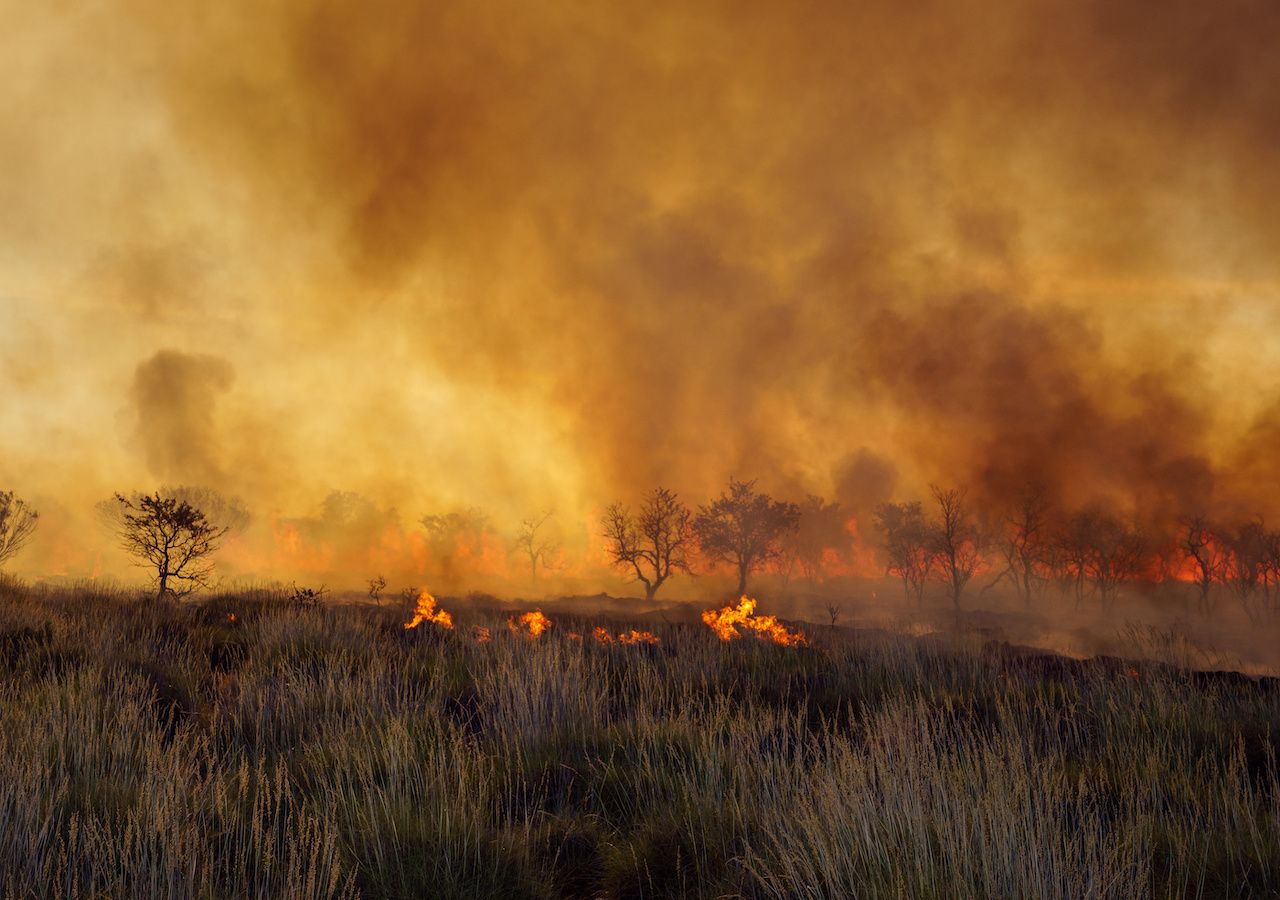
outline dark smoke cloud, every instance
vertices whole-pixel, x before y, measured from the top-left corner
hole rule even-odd
[[[930,481],[966,482],[993,496],[1030,477],[1047,480],[1067,505],[1106,496],[1152,520],[1202,505],[1249,505],[1232,460],[1264,456],[1242,433],[1272,402],[1277,386],[1253,371],[1238,384],[1220,375],[1227,356],[1268,361],[1264,336],[1280,323],[1280,275],[1271,243],[1279,232],[1280,8],[1263,0],[1144,2],[835,2],[588,5],[228,2],[195,13],[151,0],[59,28],[25,11],[22,45],[45,47],[40,59],[14,52],[3,95],[30,125],[1,131],[0,194],[34,224],[51,259],[77,249],[102,290],[91,317],[62,305],[95,372],[128,371],[90,339],[101,321],[148,322],[126,349],[130,365],[157,346],[198,346],[224,361],[157,355],[127,387],[139,408],[141,460],[150,478],[231,486],[257,505],[303,514],[339,485],[405,515],[479,505],[506,531],[532,510],[554,506],[566,522],[590,521],[601,504],[665,482],[696,503],[733,474],[797,498],[815,492],[862,510],[891,495],[921,495]],[[26,263],[32,285],[54,283],[55,266]],[[143,475],[122,461],[99,478]]]
[[[217,420],[217,406],[222,396],[232,387],[235,377],[233,368],[227,361],[210,355],[190,354],[174,350],[161,350],[137,366],[132,385],[131,396],[136,417],[135,435],[142,449],[149,470],[156,478],[202,485],[221,485],[225,480]]]

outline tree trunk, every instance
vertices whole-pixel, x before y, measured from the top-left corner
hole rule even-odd
[[[745,596],[748,576],[748,567],[744,562],[739,564],[739,577],[737,589],[737,596],[741,597]]]
[[[165,596],[167,589],[167,583],[168,573],[162,571],[159,575],[159,581],[157,597],[157,603],[162,602]]]
[[[652,601],[660,584],[656,583],[645,583],[645,601]]]

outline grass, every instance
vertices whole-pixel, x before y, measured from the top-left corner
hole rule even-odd
[[[218,596],[200,605],[161,607],[111,591],[31,589],[7,582],[0,593],[0,895],[7,897],[813,897],[1256,897],[1280,895],[1280,790],[1276,769],[1280,690],[1275,681],[1197,674],[1166,665],[1060,660],[962,640],[924,640],[817,628],[813,647],[782,648],[751,641],[722,644],[700,625],[667,625],[659,647],[601,646],[553,631],[536,642],[510,634],[499,618],[449,602],[458,631],[403,630],[398,612],[360,607],[294,608],[270,590]],[[468,635],[475,622],[492,628],[493,642],[477,646]]]

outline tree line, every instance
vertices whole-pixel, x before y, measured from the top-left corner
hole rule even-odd
[[[879,503],[873,514],[876,549],[886,575],[900,579],[907,599],[922,605],[928,584],[938,583],[957,609],[969,594],[1007,585],[1029,607],[1053,585],[1081,606],[1092,600],[1109,609],[1124,585],[1140,580],[1184,582],[1200,614],[1214,614],[1225,595],[1234,598],[1252,620],[1280,610],[1280,530],[1268,528],[1261,517],[1232,522],[1196,515],[1184,518],[1172,532],[1143,526],[1095,504],[1074,510],[1057,508],[1045,488],[1030,483],[1002,504],[977,505],[964,487],[931,486],[929,504],[917,500]],[[726,567],[736,576],[736,593],[747,593],[751,579],[766,569],[786,580],[795,572],[815,582],[826,568],[830,553],[848,549],[847,511],[814,495],[799,503],[779,500],[757,489],[755,481],[730,478],[727,487],[710,502],[692,508],[666,486],[653,487],[634,508],[618,501],[606,507],[598,523],[611,564],[643,588],[649,601],[676,575]],[[213,555],[223,538],[249,521],[246,509],[212,490],[182,487],[126,496],[120,493],[98,505],[99,517],[113,529],[125,551],[152,572],[157,597],[180,596],[210,585]],[[30,542],[40,514],[13,491],[0,491],[0,566]],[[548,533],[551,510],[524,519],[511,546],[528,561],[531,579],[554,566],[560,547]],[[487,517],[475,510],[421,519],[428,535],[442,544],[459,529],[488,529]]]

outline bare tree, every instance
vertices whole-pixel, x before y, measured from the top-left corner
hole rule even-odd
[[[623,504],[615,503],[606,510],[601,523],[608,550],[616,566],[631,569],[636,579],[645,586],[645,600],[652,600],[661,586],[676,572],[690,570],[688,555],[693,540],[691,512],[673,491],[658,486],[646,499],[635,516]]]
[[[842,613],[842,608],[840,604],[833,602],[827,604],[826,608],[830,621],[831,627],[834,629]]]
[[[1006,566],[991,585],[1007,577],[1012,581],[1025,606],[1029,608],[1035,595],[1045,580],[1044,572],[1048,569],[1051,555],[1048,527],[1050,505],[1044,487],[1034,483],[1026,486],[1020,493],[1013,514],[1007,519],[1000,549]]]
[[[368,580],[368,593],[372,601],[381,606],[381,597],[382,591],[387,587],[387,581],[385,577],[380,574]]]
[[[207,585],[212,569],[211,554],[217,549],[218,541],[229,531],[227,526],[217,526],[210,522],[202,511],[186,501],[156,493],[131,499],[119,494],[114,495],[120,509],[119,532],[122,547],[156,572],[158,601],[168,595],[181,596]]]
[[[20,551],[27,544],[35,530],[39,513],[12,491],[0,491],[0,565],[6,562]]]
[[[886,572],[902,579],[906,595],[918,605],[922,605],[924,588],[933,563],[930,532],[920,502],[914,501],[909,503],[883,503],[877,507],[874,514],[876,524],[882,536],[882,548],[886,558]]]
[[[1256,621],[1269,610],[1271,598],[1271,574],[1269,562],[1272,538],[1261,518],[1248,521],[1220,535],[1228,554],[1228,560],[1224,580],[1249,618]]]
[[[1196,515],[1185,523],[1179,541],[1179,547],[1185,558],[1191,565],[1198,591],[1197,604],[1200,614],[1211,613],[1214,605],[1212,593],[1213,585],[1226,579],[1230,558],[1227,546],[1204,516]]]
[[[1072,515],[1065,523],[1054,539],[1054,568],[1062,583],[1071,587],[1074,593],[1077,610],[1082,606],[1089,581],[1089,570],[1094,551],[1095,533],[1102,515],[1096,508],[1087,508]]]
[[[822,497],[811,495],[799,507],[800,516],[797,526],[783,538],[783,550],[799,568],[801,574],[810,584],[814,584],[822,572],[828,550],[842,550],[848,546],[850,536],[845,527],[846,516],[838,503],[827,503]]]
[[[966,501],[967,489],[961,488],[943,489],[935,485],[930,488],[938,507],[939,517],[933,527],[933,556],[939,577],[947,584],[955,608],[959,609],[964,589],[983,562],[983,534],[971,517]]]
[[[1116,598],[1119,588],[1139,575],[1146,559],[1147,542],[1143,534],[1135,528],[1110,515],[1098,515],[1093,518],[1093,532],[1088,547],[1084,573],[1092,581],[1103,609],[1109,608]]]
[[[537,581],[539,565],[545,570],[549,567],[549,558],[559,550],[559,544],[544,532],[544,528],[555,513],[549,509],[536,516],[523,520],[515,538],[516,547],[529,561],[532,581]]]
[[[731,477],[726,491],[709,505],[700,507],[693,521],[693,527],[702,553],[711,561],[728,563],[736,568],[738,576],[737,594],[745,594],[749,576],[764,565],[776,559],[780,551],[782,538],[796,527],[800,514],[799,508],[795,504],[773,500],[770,496],[755,492],[755,481],[739,481]]]

